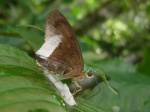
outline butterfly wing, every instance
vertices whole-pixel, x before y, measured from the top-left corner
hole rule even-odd
[[[43,55],[43,57],[46,57],[49,62],[49,64],[53,64],[53,66],[47,66],[47,68],[52,68],[49,70],[56,71],[62,67],[63,69],[65,66],[65,74],[72,72],[71,73],[79,72],[83,70],[83,60],[82,56],[77,39],[72,29],[72,28],[66,19],[59,11],[55,10],[51,11],[53,12],[50,12],[47,18],[46,25],[45,42],[41,48],[35,53],[38,55]],[[44,49],[46,50],[43,50]],[[54,67],[56,68],[53,68]]]

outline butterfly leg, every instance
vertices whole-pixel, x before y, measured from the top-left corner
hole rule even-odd
[[[78,92],[82,90],[82,86],[78,83],[80,82],[74,81],[73,81],[76,85],[77,86],[73,93],[72,94],[73,96]]]

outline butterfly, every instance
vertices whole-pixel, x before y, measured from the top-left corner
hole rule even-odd
[[[75,103],[73,98],[70,104],[68,95],[71,95],[67,85],[63,85],[53,74],[57,74],[61,75],[64,79],[72,79],[72,83],[73,81],[75,83],[77,87],[72,94],[72,96],[76,94],[78,92],[82,90],[82,86],[80,84],[81,81],[87,79],[92,78],[94,74],[93,70],[87,68],[84,64],[79,44],[71,26],[65,17],[57,10],[52,10],[49,14],[46,21],[45,41],[45,42],[41,47],[36,53],[36,54],[39,58],[37,60],[38,65],[42,66],[46,71],[45,73],[48,77],[48,74],[52,74],[49,77],[56,87],[61,93],[61,95],[67,97],[66,100],[64,97],[64,100],[70,105],[74,105]],[[105,76],[105,75],[98,73],[99,71],[97,73],[101,78],[108,86],[110,88],[117,93],[115,89],[109,85]],[[60,83],[56,85],[55,81]],[[68,92],[68,94],[65,93]]]
[[[82,86],[78,83],[81,81],[85,79],[91,77],[89,76],[88,75],[89,71],[84,70],[84,64],[79,44],[71,26],[65,17],[57,10],[54,10],[49,13],[49,14],[46,21],[45,41],[45,42],[42,46],[36,53],[36,54],[39,58],[37,59],[37,63],[44,68],[48,70],[48,72],[52,73],[53,74],[60,74],[66,79],[72,79],[72,83],[73,81],[75,83],[77,87],[73,93],[73,95],[82,90]]]

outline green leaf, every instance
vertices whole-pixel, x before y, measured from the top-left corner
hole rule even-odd
[[[8,66],[6,67],[10,66],[24,68],[34,71],[41,72],[39,66],[38,68],[35,64],[35,61],[31,58],[24,52],[21,51],[16,48],[12,47],[8,45],[5,45],[5,46],[1,44],[0,45],[0,53],[1,51],[0,56],[0,66],[4,67]],[[11,70],[11,67],[10,68]]]
[[[149,99],[150,101],[150,85],[149,87],[150,82],[150,78],[142,75],[135,71],[135,67],[134,69],[133,66],[127,63],[119,61],[120,60],[116,60],[111,61],[107,61],[104,65],[104,63],[102,63],[105,70],[106,72],[107,70],[107,75],[112,77],[112,81],[110,83],[113,87],[117,88],[117,89],[119,92],[119,97],[115,96],[114,94],[110,93],[106,86],[107,85],[99,85],[93,89],[93,91],[88,95],[91,96],[96,93],[99,89],[100,86],[100,93],[93,97],[89,99],[92,102],[97,105],[108,108],[110,110],[117,111],[117,109],[124,112],[149,112],[148,107],[149,105],[150,107]],[[133,70],[129,69],[132,68],[133,68]],[[127,66],[128,64],[128,68]]]
[[[100,106],[93,105],[93,104],[88,101],[83,99],[80,97],[78,97],[77,100],[78,105],[71,108],[70,111],[71,112],[109,112],[109,111]]]
[[[25,28],[22,26],[17,26],[17,27],[13,29],[13,31],[19,33],[22,38],[34,49],[32,50],[38,50],[43,43],[44,41],[44,34],[40,29],[39,31],[40,27],[38,30],[38,27],[34,28],[32,28],[34,27],[30,28],[30,30],[26,28]],[[33,30],[37,29],[36,30],[36,31]],[[42,32],[43,35],[41,35]]]
[[[32,112],[40,110],[49,111],[56,112],[54,111],[62,112],[66,112],[67,108],[67,107],[51,83],[50,82],[48,87],[47,82],[47,81],[42,74],[43,74],[41,69],[37,66],[36,67],[35,61],[31,58],[24,52],[18,49],[11,46],[7,45],[0,44],[0,79],[1,77],[0,84],[0,111],[3,112],[7,112],[11,110],[11,112],[25,112],[30,111]]]
[[[21,37],[20,39],[20,35],[17,33],[13,33],[11,32],[9,33],[5,31],[6,32],[0,32],[0,42],[4,44],[9,44],[14,46],[18,46],[24,44],[25,42]]]
[[[112,108],[117,107],[121,110],[119,111],[128,112],[149,112],[149,110],[145,111],[143,111],[147,109],[148,108],[144,105],[149,105],[148,101],[150,97],[150,89],[149,85],[136,84],[124,83],[126,82],[122,83],[114,82],[114,81],[110,84],[115,85],[115,86],[119,92],[119,97],[117,97],[111,93],[109,91],[106,86],[107,85],[100,85],[93,90],[90,95],[96,94],[94,93],[97,92],[100,86],[100,93],[90,99],[88,99],[96,105],[99,105],[108,109],[112,110]]]

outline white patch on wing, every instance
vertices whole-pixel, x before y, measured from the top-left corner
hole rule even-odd
[[[62,97],[67,104],[71,106],[76,105],[76,103],[67,85],[62,83],[56,76],[57,75],[51,74],[47,71],[49,70],[44,70],[44,73],[46,77],[49,77],[47,78],[51,80],[51,81],[60,93]]]
[[[36,55],[38,55],[42,58],[48,58],[59,45],[61,43],[61,39],[62,35],[54,35],[54,36],[47,39],[46,40],[44,44],[42,46],[36,53]]]

